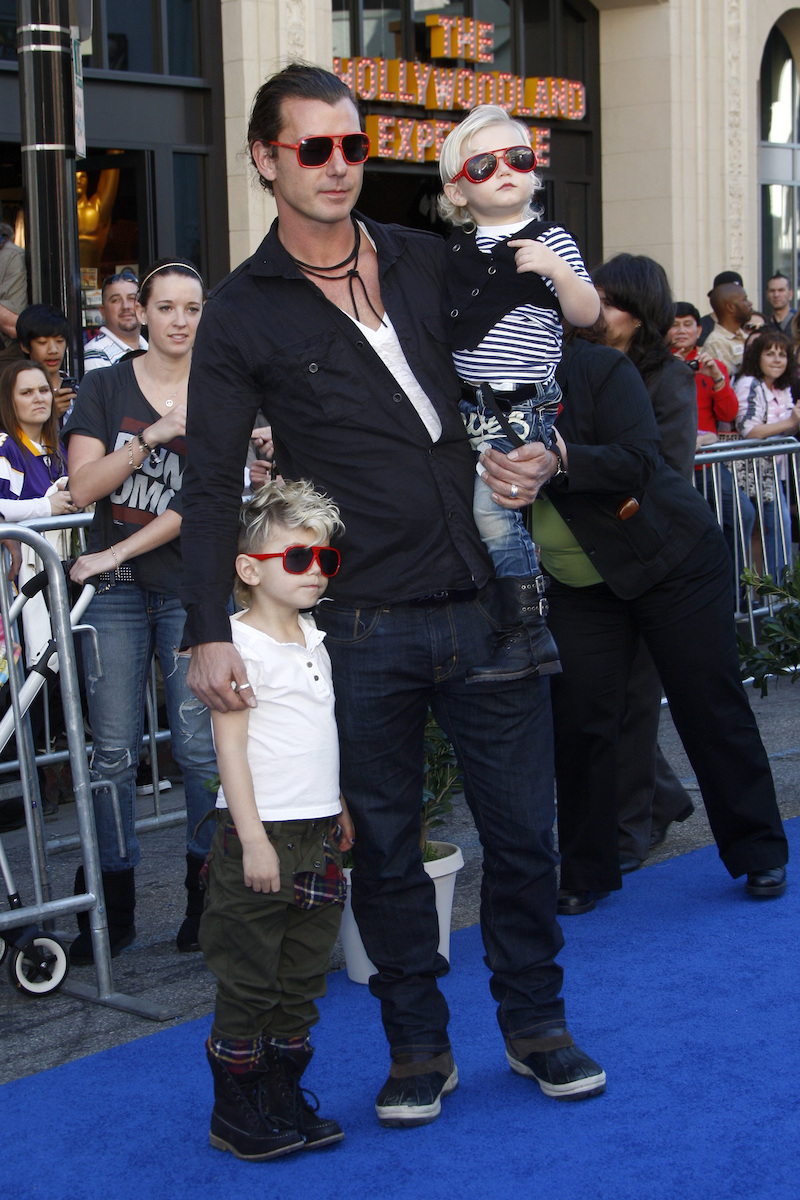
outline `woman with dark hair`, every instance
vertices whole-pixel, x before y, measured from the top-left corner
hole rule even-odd
[[[761,332],[749,339],[745,348],[741,372],[734,386],[739,402],[737,428],[743,437],[757,439],[779,436],[795,436],[800,428],[800,402],[793,401],[792,386],[797,370],[790,337],[773,329]],[[787,463],[784,455],[774,463],[768,459],[760,460],[757,469],[750,463],[740,465],[741,485],[752,498],[759,497],[767,572],[777,579],[786,564],[791,545],[791,519],[784,484],[787,473]]]
[[[666,462],[686,478],[691,480],[696,448],[697,422],[696,389],[693,376],[686,364],[671,354],[665,338],[674,320],[674,305],[669,283],[662,267],[651,258],[624,253],[617,255],[593,271],[592,277],[601,299],[604,343],[625,353],[639,372],[647,388],[662,440],[661,453]]]
[[[695,772],[722,860],[732,877],[747,875],[746,893],[764,899],[784,894],[787,851],[768,760],[741,679],[728,582],[728,551],[712,511],[700,494],[661,459],[659,434],[649,398],[638,372],[624,354],[577,337],[566,347],[558,375],[565,403],[554,425],[559,456],[550,450],[549,479],[541,491],[542,465],[519,449],[516,462],[490,449],[482,457],[494,494],[506,508],[532,504],[532,530],[551,581],[550,622],[559,647],[564,674],[552,678],[562,899],[575,898],[566,913],[588,912],[599,898],[622,885],[617,846],[617,806],[621,761],[620,740],[630,667],[640,638],[653,658],[667,696],[674,721]]]
[[[154,263],[142,278],[136,306],[138,319],[149,328],[149,350],[86,376],[64,432],[69,447],[71,492],[79,505],[97,504],[85,554],[76,560],[70,575],[75,582],[99,581],[85,619],[97,629],[103,674],[87,679],[88,706],[94,744],[91,779],[116,784],[126,845],[120,851],[108,796],[95,791],[95,810],[112,956],[134,939],[134,869],[141,856],[135,829],[135,782],[142,737],[144,700],[154,649],[158,648],[164,682],[173,756],[183,772],[187,812],[187,912],[177,940],[179,950],[196,950],[202,902],[198,876],[211,840],[211,824],[199,825],[214,801],[209,786],[217,773],[208,711],[186,687],[187,657],[179,653],[186,614],[179,597],[182,581],[180,542],[182,480],[185,466],[186,395],[193,345],[204,302],[204,285],[198,270],[188,260],[174,259]],[[94,958],[87,918],[70,950],[71,961],[82,966]]]

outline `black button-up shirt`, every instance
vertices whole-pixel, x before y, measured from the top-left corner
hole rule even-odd
[[[435,236],[361,219],[377,247],[381,296],[413,373],[436,408],[443,434],[434,444],[416,410],[357,325],[299,271],[279,241],[276,221],[256,254],[231,274],[210,296],[197,334],[190,380],[182,536],[187,645],[231,639],[226,607],[232,585],[243,467],[251,429],[260,407],[272,427],[278,468],[285,478],[306,478],[338,503],[347,530],[339,542],[343,566],[326,591],[336,602],[361,607],[411,599],[442,590],[482,586],[491,574],[491,563],[472,519],[474,460],[458,410],[459,389],[441,317],[443,242]]]

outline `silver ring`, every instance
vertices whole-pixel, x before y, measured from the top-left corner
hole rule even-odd
[[[516,499],[518,495],[518,487],[516,483],[512,483],[510,487],[510,499]]]
[[[240,691],[248,689],[252,690],[252,685],[248,684],[250,683],[246,683],[242,685],[240,685],[237,689],[237,691]]]

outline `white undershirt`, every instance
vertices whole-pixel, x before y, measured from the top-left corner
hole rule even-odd
[[[374,330],[347,314],[362,333],[405,393],[423,423],[433,442],[439,441],[442,431],[441,421],[430,399],[419,384],[410,367],[403,351],[397,334],[388,313],[384,313],[382,326]]]
[[[417,380],[406,358],[389,315],[385,312],[382,319],[383,323],[376,331],[372,329],[342,309],[359,329],[403,390],[423,423],[433,442],[438,441],[442,433],[441,421],[431,401]],[[359,221],[359,230],[376,250],[376,245],[363,224]]]

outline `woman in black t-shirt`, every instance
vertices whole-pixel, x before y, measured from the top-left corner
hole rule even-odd
[[[180,547],[181,487],[185,463],[186,396],[192,349],[203,306],[204,284],[194,265],[185,260],[162,260],[145,273],[137,301],[137,317],[148,327],[149,349],[142,354],[86,376],[62,436],[69,442],[70,490],[78,506],[97,504],[86,551],[74,564],[70,577],[79,583],[98,578],[97,592],[87,611],[87,622],[98,630],[102,675],[87,677],[87,697],[94,746],[91,779],[117,785],[125,844],[120,848],[109,797],[103,788],[93,793],[112,957],[134,939],[134,869],[141,855],[135,829],[135,784],[143,727],[144,699],[154,649],[158,647],[164,682],[173,756],[183,771],[187,810],[187,916],[178,935],[178,949],[196,950],[201,904],[198,877],[210,841],[211,824],[196,828],[214,800],[208,786],[217,774],[208,710],[197,701],[186,685],[188,658],[179,654],[185,615],[179,596],[182,579]],[[90,933],[84,917],[84,928],[70,949],[71,962],[80,965],[94,961]]]

